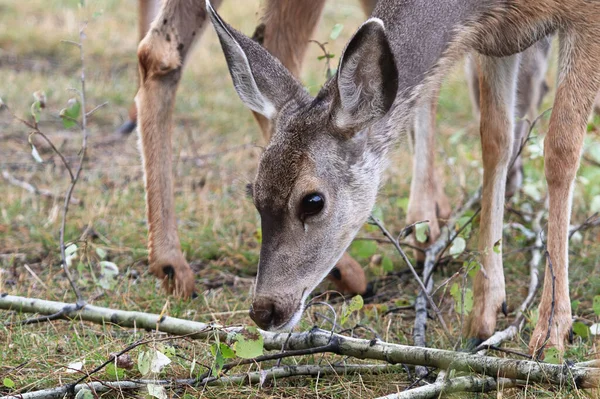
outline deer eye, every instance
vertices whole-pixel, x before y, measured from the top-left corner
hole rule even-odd
[[[302,200],[300,206],[300,219],[303,221],[308,217],[316,215],[321,212],[324,206],[324,195],[317,193],[312,193],[305,196]]]

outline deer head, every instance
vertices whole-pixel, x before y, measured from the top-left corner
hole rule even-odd
[[[236,91],[247,107],[269,118],[273,130],[272,139],[261,156],[256,177],[249,190],[261,218],[263,239],[253,302],[250,315],[261,328],[275,330],[293,327],[300,318],[306,298],[334,266],[368,217],[376,198],[385,149],[375,138],[374,133],[394,103],[398,86],[397,69],[380,19],[370,19],[360,27],[343,52],[337,74],[327,82],[315,98],[311,97],[285,67],[258,44],[229,26],[217,15],[207,0],[207,9],[221,43]]]

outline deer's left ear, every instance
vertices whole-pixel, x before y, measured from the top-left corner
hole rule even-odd
[[[263,115],[270,120],[274,118],[282,107],[294,97],[307,95],[304,89],[281,63],[259,44],[232,28],[222,20],[210,4],[209,0],[206,0],[206,8],[220,41],[236,91],[244,104],[252,110]]]
[[[360,27],[348,44],[342,55],[336,76],[337,82],[337,92],[331,108],[333,124],[343,130],[357,132],[371,125],[384,116],[390,109],[397,95],[398,81],[398,72],[390,46],[385,31],[383,22],[377,18],[371,18]]]

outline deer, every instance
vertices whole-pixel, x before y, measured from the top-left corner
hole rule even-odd
[[[552,33],[558,34],[560,55],[557,91],[544,145],[545,172],[549,201],[546,267],[538,322],[530,338],[529,351],[552,347],[562,352],[572,322],[568,275],[568,236],[574,181],[579,165],[586,126],[600,83],[600,3],[578,0],[503,1],[499,0],[378,1],[369,18],[359,27],[341,55],[337,72],[313,98],[287,69],[265,49],[227,24],[207,1],[206,8],[221,44],[235,89],[245,106],[271,120],[272,136],[260,159],[252,189],[253,201],[261,217],[263,238],[250,317],[265,330],[287,330],[299,322],[307,296],[332,268],[368,218],[375,202],[387,156],[400,137],[408,130],[415,111],[432,98],[449,68],[466,53],[474,53],[479,71],[480,130],[483,164],[482,208],[478,248],[482,264],[474,280],[474,306],[466,324],[466,335],[473,340],[482,340],[494,334],[497,315],[506,299],[501,250],[492,250],[501,241],[507,171],[513,150],[514,109],[520,53]]]
[[[139,133],[145,177],[147,212],[149,224],[149,255],[150,271],[162,281],[166,292],[188,298],[195,292],[193,274],[181,252],[175,221],[171,168],[171,123],[173,104],[182,68],[190,49],[204,31],[207,16],[203,0],[165,0],[162,5],[160,0],[139,0],[139,44],[140,87],[136,106],[130,107],[130,120],[122,126],[121,133],[128,133],[137,125],[137,108],[141,109],[139,117]],[[424,243],[414,241],[415,246],[424,248],[439,236],[442,223],[449,215],[451,210],[435,168],[434,152],[435,108],[437,100],[433,95],[430,102],[424,101],[411,132],[417,154],[414,158],[413,179],[407,217],[409,223],[429,219],[428,240]],[[293,76],[298,77],[307,45],[325,4],[325,0],[271,1],[266,2],[266,9],[262,19],[264,48],[280,60]],[[519,77],[520,87],[525,87],[519,94],[518,117],[532,116],[544,92],[546,63],[548,44],[541,40],[542,45],[536,45],[525,51]],[[364,294],[367,287],[366,277],[360,265],[345,253],[329,276],[340,292]],[[521,184],[520,157],[517,157],[508,179],[509,192],[515,192]],[[255,112],[265,142],[269,141],[272,127],[264,116]],[[468,82],[478,82],[478,71],[470,60],[467,64]],[[375,7],[376,0],[360,0],[365,15],[369,15]],[[520,121],[515,128],[515,143],[520,142],[526,125]],[[474,104],[478,104],[478,84],[470,84]],[[422,252],[416,251],[417,260],[422,262]],[[213,8],[217,8],[222,1],[213,1]]]

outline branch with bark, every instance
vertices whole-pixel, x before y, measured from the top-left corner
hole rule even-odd
[[[363,359],[370,359],[384,361],[391,364],[403,364],[418,365],[505,378],[558,385],[568,384],[581,388],[591,388],[600,386],[600,368],[550,364],[526,360],[505,359],[453,351],[409,346],[384,342],[377,339],[367,340],[348,337],[315,328],[311,331],[296,333],[280,333],[260,331],[264,341],[264,350],[281,350],[284,344],[287,351],[329,346],[331,353]],[[65,303],[7,295],[3,295],[0,299],[0,309],[43,314],[55,314],[70,306],[69,310],[62,313],[62,318],[83,320],[103,324],[112,324],[124,327],[149,329],[176,335],[187,335],[192,338],[203,338],[227,340],[229,334],[242,331],[242,327],[223,327],[148,313],[116,310],[88,305],[77,311],[75,306]]]

